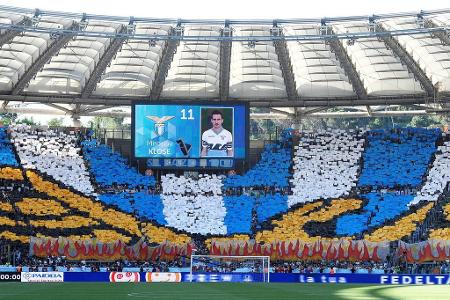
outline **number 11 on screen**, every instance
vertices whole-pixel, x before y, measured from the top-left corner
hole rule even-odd
[[[182,109],[181,111],[182,117],[179,119],[184,120],[194,120],[193,114],[193,110],[191,109],[187,110],[187,116],[186,113],[186,109]]]

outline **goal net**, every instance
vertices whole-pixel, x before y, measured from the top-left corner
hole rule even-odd
[[[228,281],[233,282],[270,282],[270,256],[224,256],[202,255],[191,255],[190,274],[190,282],[224,282]]]

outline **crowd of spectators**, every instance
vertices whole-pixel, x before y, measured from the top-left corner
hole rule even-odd
[[[25,249],[14,251],[14,265],[19,267],[26,266],[31,270],[52,271],[62,267],[67,271],[79,270],[84,271],[121,271],[127,268],[136,268],[140,270],[160,272],[167,271],[174,267],[181,268],[188,268],[189,258],[182,258],[169,262],[162,261],[150,262],[132,262],[124,261],[106,262],[86,261],[72,262],[63,257],[52,257],[46,258],[28,257]],[[392,266],[388,263],[378,264],[367,262],[313,262],[297,261],[293,262],[277,261],[272,263],[273,272],[284,273],[298,272],[303,273],[314,273],[335,272],[339,270],[346,270],[352,273],[357,273],[362,270],[368,273],[372,273],[374,269],[381,270],[386,274],[397,273],[449,273],[450,265],[446,262],[431,264],[412,264],[398,263]],[[274,195],[292,195],[291,187],[266,184],[252,186],[235,186],[223,187],[223,196],[248,196],[254,198],[250,213],[249,232],[255,232],[258,224],[269,217],[257,209],[264,206],[264,197]],[[420,187],[410,184],[402,185],[398,184],[381,186],[377,184],[369,185],[363,185],[353,188],[356,194],[376,193],[382,195],[383,199],[392,194],[399,196],[413,196],[418,192]],[[157,182],[154,186],[150,183],[131,185],[121,182],[109,185],[105,183],[103,187],[104,192],[116,195],[119,191],[128,194],[134,194],[143,193],[151,195],[164,194],[161,185]],[[7,201],[15,193],[19,194],[25,189],[30,189],[29,185],[22,183],[13,183],[6,186],[0,180],[0,193]],[[213,272],[211,271],[230,272],[240,269],[238,264],[232,264],[220,268],[201,265],[197,271]],[[194,190],[180,192],[168,192],[166,187],[165,197],[181,194],[185,197],[196,197],[198,193]],[[366,228],[380,211],[380,207],[377,203],[370,212]],[[133,214],[139,215],[136,204],[138,198],[132,198],[122,197],[130,202]],[[212,233],[210,228],[205,229],[198,225],[193,232],[204,234]],[[184,229],[187,225],[178,220],[172,221],[172,227]],[[217,191],[204,191],[203,195],[209,197],[219,195],[220,187]],[[93,144],[92,137],[79,137],[90,142],[88,146],[97,147]],[[1,259],[2,265],[12,261],[3,255]],[[157,217],[151,217],[145,215],[148,219],[157,220],[161,225],[165,221],[159,221]],[[209,176],[205,176],[205,181],[209,182],[213,179]],[[413,133],[407,132],[407,138],[413,137]],[[168,181],[174,181],[176,177],[168,177]],[[193,219],[198,220],[198,216],[194,214]],[[262,266],[255,265],[256,270]],[[359,147],[360,143],[351,146]],[[364,166],[361,160],[359,167]],[[181,208],[187,205],[176,205]],[[100,161],[101,154],[96,158]],[[384,174],[379,177],[384,180]],[[107,164],[102,160],[102,165]],[[163,211],[158,206],[158,211]],[[428,168],[432,164],[428,162]],[[382,218],[381,223],[386,220]],[[350,225],[356,223],[352,221]]]
[[[90,260],[72,261],[63,256],[52,256],[44,258],[29,256],[26,247],[16,247],[11,250],[11,256],[7,256],[7,252],[2,251],[0,257],[0,267],[15,266],[17,271],[35,271],[48,272],[53,271],[76,272],[98,272],[121,271],[160,272],[182,271],[186,272],[190,271],[191,257],[180,256],[170,261],[159,260],[153,261],[129,261],[125,260],[109,261],[100,261]],[[450,274],[450,262],[446,261],[422,263],[407,263],[401,255],[394,259],[388,259],[384,262],[362,261],[308,261],[302,260],[294,261],[270,260],[270,269],[272,273],[326,273],[331,274],[335,273],[394,274]],[[214,259],[200,257],[194,260],[192,271],[197,273],[214,272],[252,272],[261,273],[264,267],[261,260],[241,259],[234,258]],[[6,244],[0,241],[0,249]],[[202,252],[200,247],[197,252]]]

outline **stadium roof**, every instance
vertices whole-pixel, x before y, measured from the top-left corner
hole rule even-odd
[[[0,100],[3,100],[2,111],[13,101],[42,103],[75,116],[93,114],[104,109],[129,104],[134,100],[190,100],[213,101],[235,100],[248,101],[255,107],[269,107],[286,116],[310,115],[321,116],[319,112],[331,107],[342,106],[357,107],[365,115],[371,116],[383,111],[387,105],[412,105],[418,110],[406,110],[407,114],[430,111],[447,112],[446,104],[450,99],[450,9],[405,13],[313,19],[230,20],[168,19],[110,16],[61,12],[0,6]]]

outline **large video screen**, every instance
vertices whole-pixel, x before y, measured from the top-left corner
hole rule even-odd
[[[214,158],[245,159],[247,154],[248,132],[248,105],[244,103],[237,103],[226,102],[218,104],[174,103],[142,104],[137,103],[133,105],[134,155],[138,158],[182,158],[207,159]]]

